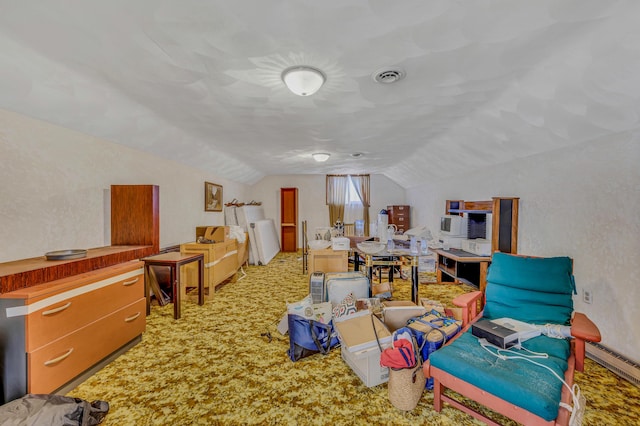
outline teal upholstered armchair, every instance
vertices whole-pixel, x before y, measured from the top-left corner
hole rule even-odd
[[[571,259],[567,257],[537,258],[495,253],[488,273],[484,310],[478,314],[477,304],[484,297],[480,292],[468,293],[457,298],[453,303],[463,307],[463,321],[467,326],[465,331],[447,345],[431,355],[424,368],[426,377],[434,377],[434,408],[439,412],[444,401],[489,424],[494,422],[453,397],[444,394],[444,388],[448,388],[520,423],[527,424],[568,424],[573,404],[572,390],[574,369],[582,371],[584,367],[585,341],[600,341],[600,331],[585,315],[573,312],[572,296],[575,292]],[[571,338],[554,338],[546,333],[523,342],[520,349],[511,348],[508,352],[482,346],[478,339],[472,335],[471,324],[483,317],[489,319],[510,318],[540,326],[553,325],[546,329],[570,330]],[[531,351],[540,354],[533,359]]]

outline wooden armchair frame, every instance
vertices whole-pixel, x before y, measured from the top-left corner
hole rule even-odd
[[[481,413],[443,393],[446,388],[475,401],[490,409],[524,425],[569,425],[570,412],[565,408],[561,407],[557,418],[553,421],[547,421],[532,413],[503,400],[440,369],[431,366],[427,361],[423,367],[425,377],[434,377],[434,409],[439,413],[442,408],[442,403],[446,402],[464,412],[490,425],[500,425]],[[598,328],[586,315],[574,312],[571,325],[571,333],[573,337],[571,347],[571,354],[568,360],[568,367],[563,378],[569,386],[573,385],[574,370],[584,371],[585,341],[599,342],[601,338]],[[453,300],[454,305],[463,308],[463,331],[446,344],[451,344],[475,322],[482,317],[482,312],[478,308],[484,297],[483,292],[472,292],[460,296]],[[563,386],[561,402],[571,405],[572,397],[567,388]]]

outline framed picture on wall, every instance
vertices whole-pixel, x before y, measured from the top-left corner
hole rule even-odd
[[[205,182],[205,198],[204,196],[205,204],[205,211],[220,212],[222,211],[223,195],[223,187],[219,185],[209,182]]]

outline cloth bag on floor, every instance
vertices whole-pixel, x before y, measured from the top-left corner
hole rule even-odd
[[[419,356],[417,357],[418,363],[412,368],[394,369],[390,368],[389,373],[388,390],[389,400],[397,409],[405,411],[410,411],[414,409],[420,400],[425,389],[426,380],[422,370],[422,362]]]
[[[290,359],[294,362],[306,357],[319,353],[324,355],[328,354],[331,349],[339,344],[337,334],[334,329],[332,318],[332,306],[330,302],[315,304],[310,303],[312,298],[308,297],[301,301],[293,304],[288,304],[288,330],[290,343],[290,347],[287,353]]]
[[[416,407],[422,396],[425,389],[426,379],[423,374],[421,357],[418,351],[418,346],[415,338],[406,327],[394,331],[393,338],[394,343],[393,347],[383,350],[376,334],[376,339],[382,353],[381,358],[381,366],[385,367],[389,367],[388,394],[390,402],[398,409],[404,411],[411,411]],[[411,353],[407,354],[407,350],[410,346]],[[400,343],[401,340],[409,340],[408,342]],[[407,367],[397,367],[403,364]]]

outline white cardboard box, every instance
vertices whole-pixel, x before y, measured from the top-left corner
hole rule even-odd
[[[342,344],[342,349],[352,352],[359,352],[371,348],[375,348],[380,352],[372,324],[376,326],[375,330],[377,334],[380,345],[384,347],[392,345],[392,334],[387,328],[381,320],[367,312],[363,313],[357,313],[335,322],[334,325],[338,333],[338,337]]]
[[[345,237],[335,237],[331,239],[332,243],[332,249],[335,251],[345,250],[349,250],[350,248],[350,239]]]
[[[427,312],[424,306],[419,306],[410,301],[382,301],[383,311],[383,320],[387,328],[392,332],[407,325],[408,320],[415,317],[419,317]]]
[[[380,366],[380,349],[376,346],[357,352],[351,352],[344,347],[341,348],[341,355],[346,364],[351,368],[367,387],[372,387],[387,382],[389,377],[389,368]],[[383,349],[391,345],[382,345]]]

